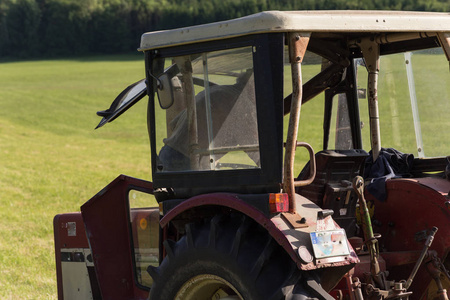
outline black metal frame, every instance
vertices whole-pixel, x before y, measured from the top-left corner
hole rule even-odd
[[[362,149],[362,142],[360,122],[358,98],[356,84],[356,78],[354,60],[351,56],[350,59],[350,64],[346,69],[345,78],[339,85],[331,89],[325,91],[325,98],[324,121],[323,150],[330,149],[328,144],[331,122],[333,96],[343,92],[346,95],[350,122],[353,149]]]
[[[155,188],[170,188],[176,191],[174,197],[181,198],[187,198],[199,194],[211,192],[256,193],[279,192],[282,180],[283,150],[283,61],[285,39],[283,33],[266,33],[215,41],[146,51],[146,74],[149,88],[148,125],[151,147],[153,180]],[[156,58],[170,57],[189,54],[235,48],[249,46],[253,47],[253,58],[257,112],[261,165],[260,169],[208,171],[157,172],[156,167],[157,155],[156,151],[155,120],[155,105],[159,105],[155,102],[156,81],[148,74],[152,72],[153,62]]]

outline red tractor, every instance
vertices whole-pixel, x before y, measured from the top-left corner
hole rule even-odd
[[[223,22],[143,34],[140,49],[145,55],[145,79],[130,86],[120,94],[108,109],[97,113],[103,118],[98,127],[112,121],[141,99],[148,99],[148,122],[153,183],[121,175],[83,205],[80,213],[57,215],[54,220],[58,292],[59,299],[223,299],[323,299],[448,299],[450,259],[450,163],[447,155],[450,148],[450,92],[448,62],[450,55],[450,18],[449,14],[376,11],[275,12],[271,11]],[[146,208],[132,204],[141,196],[154,197],[160,207]],[[303,157],[299,147],[306,148],[309,156]]]

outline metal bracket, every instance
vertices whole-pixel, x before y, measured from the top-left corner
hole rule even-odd
[[[309,226],[306,223],[306,219],[300,216],[299,214],[295,213],[282,213],[281,215],[285,221],[286,220],[293,228],[305,228]]]

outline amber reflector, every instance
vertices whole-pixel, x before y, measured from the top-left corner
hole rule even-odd
[[[289,201],[288,194],[282,193],[278,193],[276,194],[269,194],[270,212],[273,213],[285,212],[289,211]]]

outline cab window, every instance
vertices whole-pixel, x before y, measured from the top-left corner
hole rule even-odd
[[[260,158],[254,82],[252,47],[248,47],[165,58],[158,62],[163,68],[162,73],[157,75],[158,81],[157,97],[160,105],[156,105],[156,115],[157,172],[222,170],[233,169],[249,169],[261,167]]]

